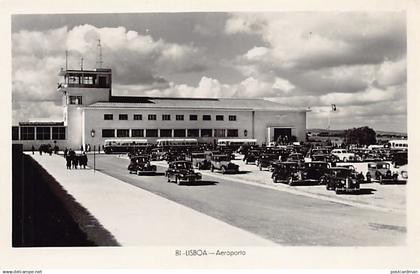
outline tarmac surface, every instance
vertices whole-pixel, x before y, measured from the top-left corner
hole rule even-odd
[[[140,176],[128,173],[127,167],[129,162],[127,158],[114,155],[96,155],[96,168],[100,171],[128,184],[151,192],[159,196],[197,211],[240,229],[281,245],[303,246],[307,245],[338,246],[379,246],[404,245],[406,238],[406,216],[403,210],[380,210],[380,207],[366,207],[366,204],[353,202],[349,204],[344,198],[342,203],[327,199],[323,196],[309,195],[303,195],[280,189],[273,189],[249,183],[242,178],[256,176],[257,172],[249,168],[237,176],[203,171],[203,182],[198,185],[186,185],[180,186],[168,182],[163,175],[166,168],[164,162],[157,162],[158,168],[158,174],[154,176]],[[93,162],[92,155],[89,155],[89,164]],[[192,224],[193,230],[196,225]]]
[[[133,185],[125,183],[118,179],[107,175],[105,173],[89,169],[66,169],[64,157],[59,155],[36,154],[31,156],[55,179],[72,198],[89,212],[99,223],[102,227],[109,231],[118,243],[123,246],[272,246],[276,244],[271,241],[237,227],[228,224],[217,219]],[[115,161],[115,157],[102,157],[109,160],[110,166]],[[95,234],[94,229],[85,229],[81,229]],[[98,156],[96,160],[101,160],[102,156]],[[119,164],[125,165],[125,160]],[[127,173],[125,167],[122,173]],[[102,165],[102,160],[97,163]]]

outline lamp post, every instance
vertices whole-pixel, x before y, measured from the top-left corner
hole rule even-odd
[[[96,171],[96,156],[95,149],[96,151],[96,147],[94,144],[94,162],[93,169],[95,173]],[[95,136],[95,131],[93,128],[91,131],[91,137],[94,138]]]

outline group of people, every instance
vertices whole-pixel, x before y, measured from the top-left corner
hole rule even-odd
[[[78,167],[82,168],[82,166],[85,170],[88,160],[87,156],[84,151],[82,154],[77,155],[75,151],[71,149],[67,150],[67,147],[64,151],[64,156],[66,160],[66,165],[67,169],[77,169]]]

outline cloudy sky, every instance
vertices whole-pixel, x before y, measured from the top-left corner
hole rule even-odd
[[[310,107],[312,112],[308,113],[307,128],[326,128],[331,104],[337,104],[337,111],[331,115],[331,129],[341,129],[366,125],[378,130],[406,131],[406,21],[404,12],[347,13],[325,12],[280,12],[274,13],[190,13],[47,15],[13,15],[12,20],[12,49],[13,59],[12,70],[13,122],[42,119],[62,120],[61,96],[56,90],[59,69],[65,66],[65,50],[69,50],[69,68],[80,68],[80,59],[83,55],[85,69],[94,69],[96,64],[97,39],[101,38],[104,66],[113,68],[113,91],[117,94],[137,94],[149,96],[216,97],[232,97],[263,98],[275,101],[286,107]]]

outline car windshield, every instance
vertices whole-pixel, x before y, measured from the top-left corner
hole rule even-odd
[[[215,160],[222,161],[230,161],[230,160],[227,156],[223,156],[221,157],[216,157]]]
[[[378,164],[377,167],[379,169],[389,169],[389,164],[384,163],[382,164]]]
[[[340,177],[346,177],[350,175],[351,173],[352,172],[348,169],[340,169],[338,170],[334,170],[333,173],[335,176]]]
[[[175,163],[174,166],[177,169],[190,169],[191,167],[191,163],[189,162],[177,162],[179,163]]]
[[[135,162],[139,163],[143,163],[147,162],[147,157],[137,157],[139,158],[135,158]]]

